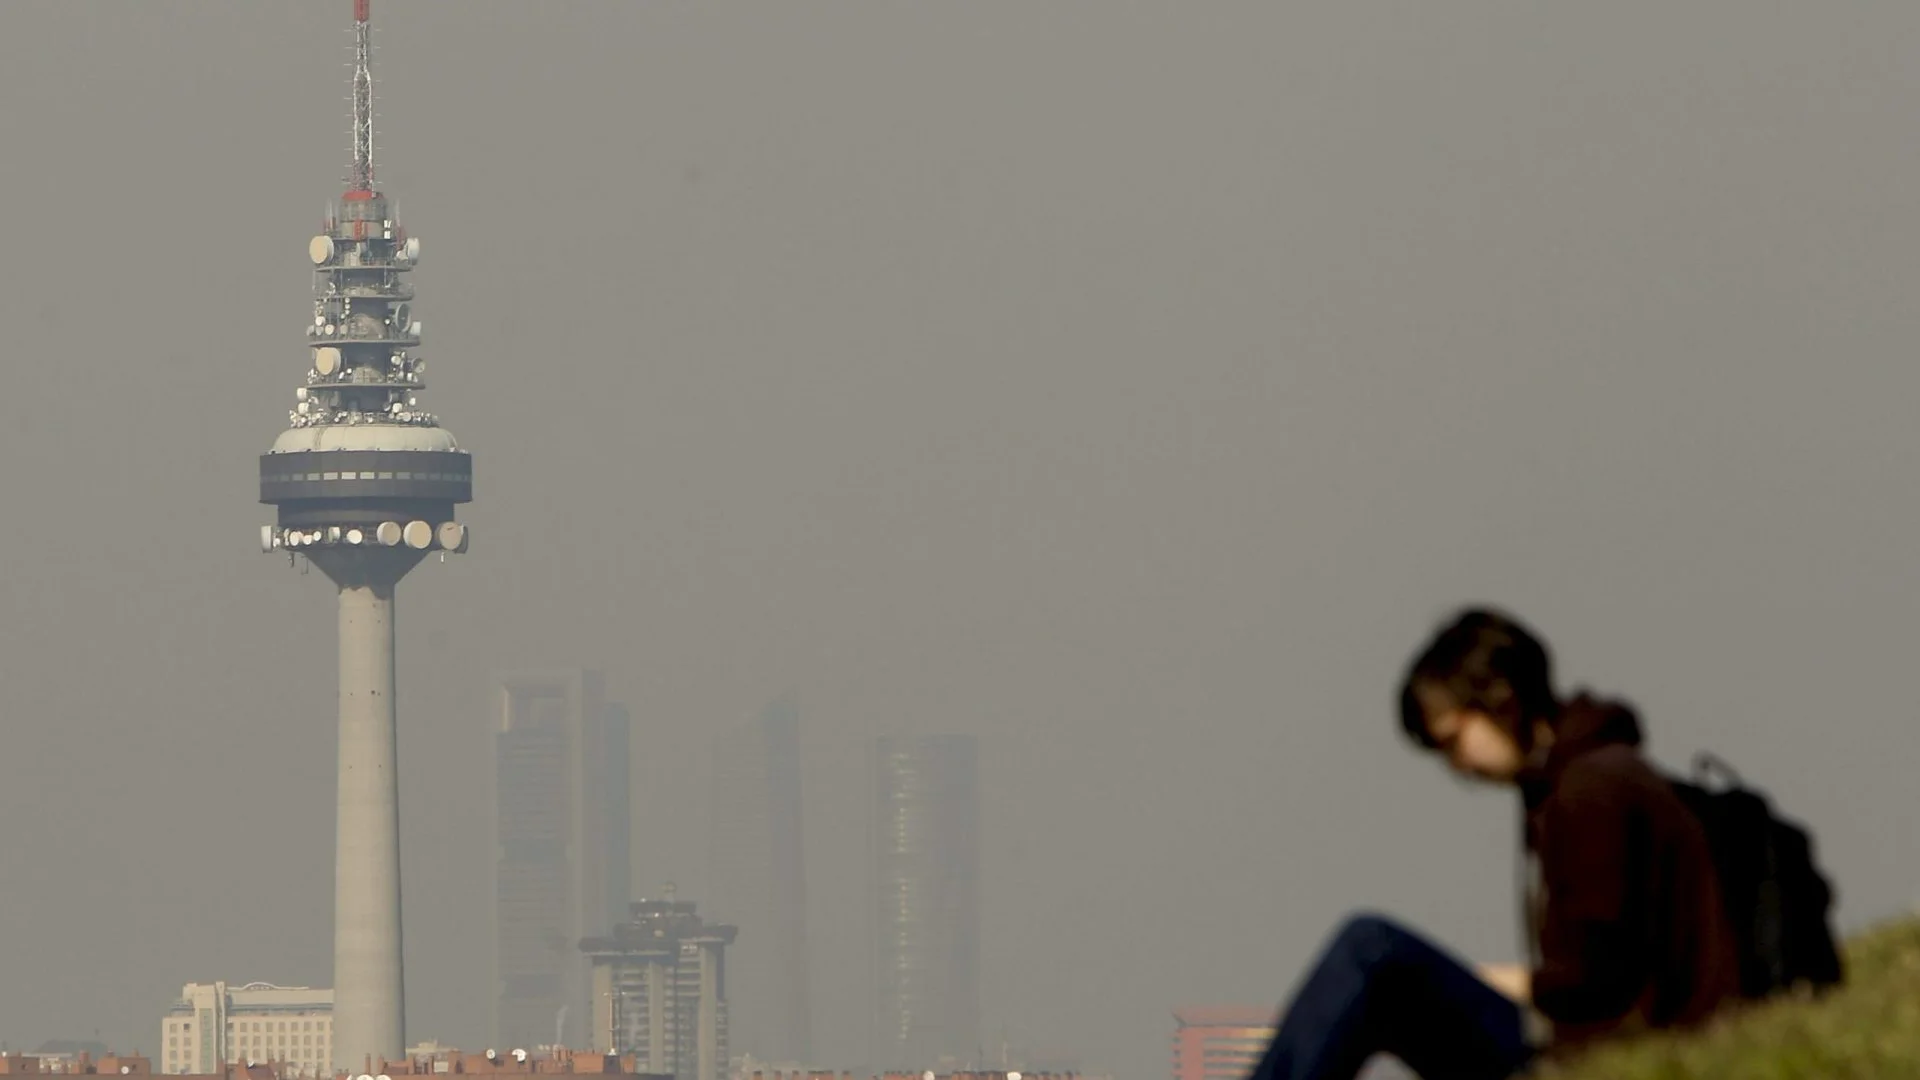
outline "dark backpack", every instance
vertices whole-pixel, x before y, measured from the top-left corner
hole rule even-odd
[[[1828,921],[1833,899],[1831,886],[1814,862],[1811,837],[1805,829],[1774,814],[1765,796],[1745,786],[1738,775],[1718,757],[1703,752],[1695,757],[1692,780],[1673,780],[1675,791],[1703,823],[1740,953],[1741,985],[1743,996],[1756,1000],[1804,986],[1817,993],[1841,984],[1844,969]]]

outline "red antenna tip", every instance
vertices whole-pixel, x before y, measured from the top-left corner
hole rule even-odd
[[[355,0],[355,21],[361,23],[366,23],[370,21],[370,4],[371,0]]]

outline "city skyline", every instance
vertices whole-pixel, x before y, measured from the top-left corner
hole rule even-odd
[[[409,575],[396,634],[407,1030],[479,1048],[492,1014],[494,671],[562,664],[605,670],[634,715],[634,877],[704,901],[711,735],[790,691],[805,710],[806,875],[815,1057],[857,1065],[871,1038],[867,741],[883,731],[957,731],[981,738],[981,1026],[990,1044],[1061,1046],[1133,1080],[1165,1072],[1169,1008],[1202,1000],[1276,1004],[1342,912],[1376,906],[1489,963],[1518,958],[1509,804],[1450,784],[1403,743],[1390,694],[1412,648],[1457,603],[1503,603],[1556,644],[1565,681],[1631,697],[1664,764],[1712,749],[1814,831],[1849,929],[1916,905],[1920,839],[1874,828],[1909,812],[1903,652],[1920,585],[1909,569],[1913,265],[1920,158],[1903,132],[1920,94],[1898,44],[1920,33],[1912,7],[1570,5],[1212,6],[980,4],[841,8],[474,0],[377,7],[380,177],[428,248],[416,283],[433,353],[430,403],[483,458],[472,551]],[[348,3],[18,1],[0,16],[0,85],[10,146],[0,183],[18,214],[0,288],[17,362],[0,421],[1,490],[22,524],[0,536],[0,707],[15,773],[0,792],[0,966],[37,977],[0,993],[0,1038],[88,1037],[145,1050],[183,982],[227,976],[332,985],[336,588],[252,551],[258,460],[295,404],[314,237],[347,157]]]

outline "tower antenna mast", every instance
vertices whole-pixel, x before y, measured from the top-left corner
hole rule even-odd
[[[373,91],[371,69],[371,45],[370,0],[354,0],[354,70],[352,80],[352,157],[349,191],[372,192],[374,181],[373,142]]]

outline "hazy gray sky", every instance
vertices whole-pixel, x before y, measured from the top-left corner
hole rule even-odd
[[[410,1035],[474,1043],[487,1023],[489,671],[538,664],[596,664],[635,712],[641,883],[702,888],[707,737],[791,690],[806,723],[817,1043],[829,1066],[866,1046],[862,739],[883,729],[975,731],[986,739],[984,996],[989,1036],[1073,1051],[1132,1080],[1164,1075],[1173,1006],[1279,1000],[1331,922],[1350,905],[1386,906],[1480,957],[1514,954],[1510,800],[1459,788],[1399,743],[1391,682],[1430,624],[1462,600],[1510,603],[1555,641],[1569,677],[1633,696],[1665,761],[1717,747],[1814,824],[1852,925],[1920,898],[1913,689],[1920,378],[1920,8],[1910,3],[1802,4],[714,4],[379,1],[379,173],[425,251],[417,278],[434,408],[477,457],[472,554],[417,570],[403,591],[400,639]],[[1,317],[9,377],[0,399],[0,761],[0,1037],[89,1036],[151,1051],[161,1011],[186,980],[329,981],[335,618],[328,585],[257,552],[256,458],[280,429],[305,364],[306,242],[345,168],[346,0],[10,0],[0,12]]]

